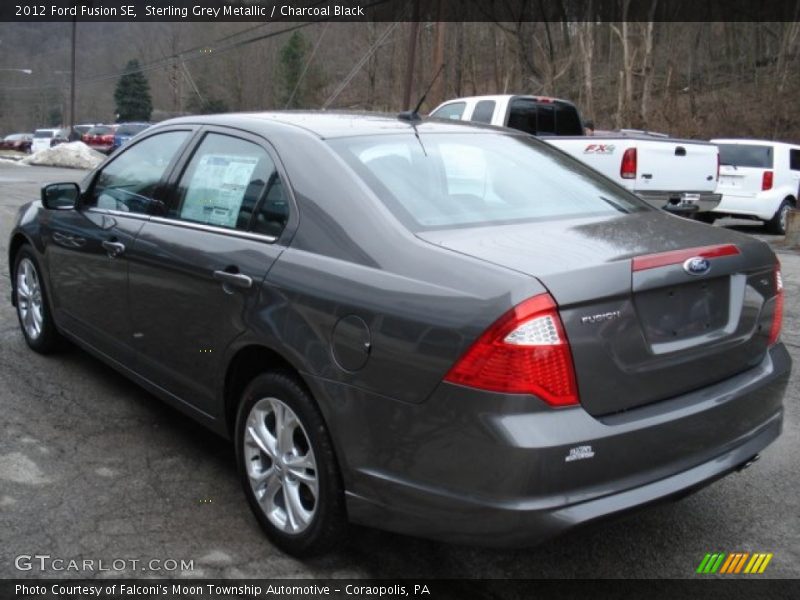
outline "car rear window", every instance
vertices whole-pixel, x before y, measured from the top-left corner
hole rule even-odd
[[[583,129],[577,109],[572,105],[562,101],[544,102],[530,98],[514,98],[510,104],[508,126],[531,134],[538,135],[577,136],[583,135]]]
[[[99,126],[91,128],[88,132],[89,135],[105,135],[113,132],[113,128],[106,126]]]
[[[52,138],[54,135],[54,131],[50,130],[37,130],[34,134],[34,138],[42,139],[43,138]]]
[[[412,231],[468,226],[475,226],[591,215],[629,213],[648,209],[640,200],[570,157],[557,152],[545,144],[523,136],[484,133],[449,134],[420,134],[418,139],[412,134],[370,136],[336,139],[329,142],[334,149],[390,210]]]
[[[772,146],[736,144],[718,144],[721,164],[739,167],[743,167],[762,168],[769,169],[773,168],[773,150]]]

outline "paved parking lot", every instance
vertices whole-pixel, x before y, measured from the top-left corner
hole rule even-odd
[[[0,578],[42,574],[15,570],[14,557],[24,554],[48,554],[54,557],[110,561],[117,559],[194,561],[194,570],[182,575],[198,577],[403,577],[491,578],[582,577],[691,577],[706,551],[758,551],[775,553],[765,576],[800,577],[800,457],[800,318],[800,253],[781,250],[777,239],[764,236],[780,253],[787,293],[783,336],[796,365],[786,402],[785,432],[752,469],[730,476],[688,498],[573,533],[533,550],[503,551],[445,545],[355,527],[348,542],[332,555],[303,563],[281,554],[266,541],[249,511],[237,480],[232,447],[171,409],[92,357],[74,348],[54,357],[42,357],[26,349],[9,297],[10,289],[6,256],[9,231],[18,206],[35,197],[42,182],[82,179],[82,171],[0,164],[0,451]],[[760,227],[739,227],[761,235]],[[49,571],[46,576],[79,575]]]

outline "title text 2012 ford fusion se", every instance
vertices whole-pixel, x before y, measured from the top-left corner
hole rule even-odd
[[[521,132],[452,122],[360,114],[287,112],[180,118],[151,128],[91,173],[82,184],[50,184],[40,200],[22,207],[9,246],[14,301],[26,341],[34,351],[49,352],[65,337],[91,352],[164,400],[234,441],[242,484],[254,513],[273,543],[296,556],[324,551],[340,539],[348,521],[448,541],[500,545],[530,545],[574,526],[666,498],[680,496],[750,463],[782,431],[782,399],[792,365],[780,338],[783,289],[778,260],[766,244],[744,235],[663,214],[570,157]]]

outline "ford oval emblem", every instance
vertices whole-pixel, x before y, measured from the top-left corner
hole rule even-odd
[[[711,264],[708,259],[701,257],[692,257],[684,262],[683,267],[686,272],[692,275],[702,275],[707,273],[711,269]]]

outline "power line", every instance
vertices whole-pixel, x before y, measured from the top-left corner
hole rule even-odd
[[[383,43],[395,29],[400,22],[395,20],[383,33],[354,66],[346,77],[325,102],[322,107],[324,109],[328,108],[332,102],[336,99],[347,86],[373,54]]]
[[[318,49],[330,23],[329,20],[325,25],[325,26],[316,43],[311,54],[306,62],[293,90],[292,91],[285,105],[284,109],[287,109],[291,103],[302,81],[305,76],[312,61]]]
[[[174,64],[175,60],[189,61],[224,53],[250,44],[304,28],[323,22],[330,22],[332,17],[315,21],[304,22],[272,32],[215,47],[213,45],[262,27],[271,23],[257,25],[246,30],[225,36],[216,40],[210,45],[196,46],[179,52],[173,55],[147,63],[132,71],[126,69],[82,79],[76,82],[83,85],[115,79],[126,73],[135,72],[143,73],[163,68]],[[60,83],[51,83],[32,86],[25,86],[5,87],[4,91],[32,91],[56,87],[60,87]],[[366,10],[390,1],[391,0],[376,0],[370,4],[362,7]],[[315,4],[322,4],[322,1]]]

